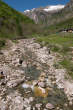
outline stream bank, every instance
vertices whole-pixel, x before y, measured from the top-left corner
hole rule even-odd
[[[57,53],[53,53],[52,51],[49,55],[49,48],[45,47],[41,47],[40,44],[36,43],[34,39],[21,39],[23,40],[18,40],[18,42],[14,43],[13,42],[9,40],[7,46],[7,48],[1,50],[2,54],[0,54],[0,72],[3,71],[5,77],[0,79],[0,109],[3,110],[46,110],[50,109],[59,110],[73,110],[72,107],[73,109],[73,81],[71,81],[67,79],[65,79],[66,71],[66,69],[59,69],[61,68],[56,69],[53,65],[54,65],[54,62],[56,62],[59,60],[57,56],[58,56]]]

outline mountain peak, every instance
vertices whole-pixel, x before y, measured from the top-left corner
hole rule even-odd
[[[47,12],[59,10],[63,9],[65,6],[66,5],[60,5],[62,4],[58,5],[51,5],[44,7],[40,8],[42,7],[38,8],[34,8],[30,10],[25,10],[24,13],[27,13],[31,11],[31,12],[35,10],[39,10],[37,9],[42,10],[43,10]]]
[[[42,23],[43,21],[46,22],[46,18],[49,18],[47,17],[52,15],[51,14],[58,12],[64,8],[66,6],[64,5],[49,5],[49,6],[37,8],[34,8],[30,10],[25,10],[24,13],[25,15],[34,20],[36,24],[39,22],[39,19],[42,19]]]

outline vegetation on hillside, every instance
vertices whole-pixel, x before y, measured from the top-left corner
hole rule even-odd
[[[59,32],[60,30],[72,28],[73,30],[73,17],[70,18],[64,21],[62,21],[59,23],[49,26],[48,29],[50,33],[53,32]]]
[[[62,56],[62,58],[58,65],[58,67],[60,63],[64,68],[66,68],[69,75],[73,78],[73,47],[72,49],[73,45],[73,33],[57,33],[55,34],[51,34],[47,36],[41,36],[37,37],[37,41],[43,46],[45,45],[51,48],[51,51],[57,52],[61,54]]]
[[[30,36],[35,33],[36,33],[38,29],[37,30],[37,25],[34,24],[33,20],[32,20],[25,16],[21,13],[15,10],[2,1],[0,0],[0,38],[2,38],[2,37],[15,39],[19,37],[24,36],[22,38],[26,36],[29,36],[30,34]]]

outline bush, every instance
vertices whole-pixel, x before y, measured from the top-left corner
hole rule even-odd
[[[5,40],[0,40],[0,48],[4,47],[5,45]]]

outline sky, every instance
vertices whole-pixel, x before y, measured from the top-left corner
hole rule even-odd
[[[70,1],[68,0],[2,0],[12,7],[17,10],[23,12],[25,10],[35,8],[42,7],[50,5],[64,4],[64,5],[68,2]]]

